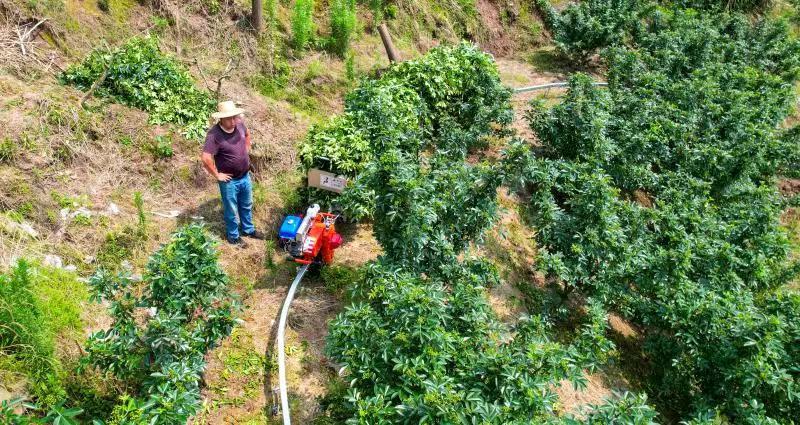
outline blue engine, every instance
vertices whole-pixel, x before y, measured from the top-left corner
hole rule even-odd
[[[279,237],[282,239],[290,239],[294,240],[299,227],[302,221],[302,217],[291,215],[284,218],[279,231]]]

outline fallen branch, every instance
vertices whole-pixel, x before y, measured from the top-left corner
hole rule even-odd
[[[107,76],[110,65],[110,61],[107,61],[105,64],[103,73],[101,75],[92,85],[89,89],[84,95],[81,99],[79,103],[82,108],[85,102],[91,97],[96,89],[103,83]]]
[[[23,56],[26,56],[27,54],[24,44],[24,42],[21,34],[19,28],[16,28],[15,30],[17,34],[18,38],[19,45]]]
[[[23,38],[27,41],[27,39],[34,30],[49,19],[45,18],[38,22],[32,27],[24,34]]]
[[[20,30],[20,27],[17,27],[15,30],[17,34],[20,48],[23,56],[27,56],[27,50],[26,52],[25,44],[28,38],[34,30],[42,24],[48,20],[46,18],[40,21],[39,21],[29,29],[23,34]]]

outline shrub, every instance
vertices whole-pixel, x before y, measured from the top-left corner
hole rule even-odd
[[[149,260],[144,278],[145,288],[139,292],[127,271],[114,275],[101,269],[90,280],[95,299],[110,301],[113,324],[108,330],[95,332],[88,341],[85,365],[92,365],[126,382],[129,388],[135,388],[133,396],[115,407],[113,415],[117,423],[149,423],[156,420],[167,423],[184,422],[200,408],[200,375],[204,367],[204,354],[230,333],[234,323],[233,315],[237,305],[229,291],[227,277],[217,263],[217,255],[212,241],[201,225],[188,225],[175,232],[170,242],[159,249]]]
[[[788,422],[800,415],[796,398],[798,351],[800,295],[783,288],[800,270],[800,264],[789,256],[790,244],[780,224],[783,203],[774,184],[777,173],[796,157],[795,146],[780,125],[791,111],[800,64],[800,43],[789,36],[785,25],[726,15],[703,16],[691,10],[655,14],[645,31],[637,35],[634,46],[613,48],[607,52],[609,89],[594,89],[588,76],[574,76],[564,102],[548,110],[537,104],[528,118],[545,154],[524,165],[523,187],[530,192],[530,212],[541,251],[541,265],[547,274],[564,282],[568,292],[578,288],[648,330],[644,349],[652,364],[647,383],[658,401],[686,419],[725,417],[736,423]]]
[[[315,28],[313,20],[314,0],[295,0],[291,19],[292,37],[293,47],[300,51],[304,50],[311,42],[314,36]]]
[[[626,36],[635,26],[643,11],[643,0],[589,0],[570,3],[562,12],[556,12],[548,0],[536,0],[536,5],[543,17],[545,25],[551,32],[555,44],[560,51],[571,59],[580,62],[585,62],[589,56],[606,47],[622,44]]]
[[[500,280],[496,271],[488,262],[461,258],[468,243],[478,238],[496,216],[498,186],[515,167],[512,158],[521,158],[525,151],[515,143],[504,154],[510,161],[492,164],[474,164],[467,161],[468,147],[488,132],[493,117],[505,117],[508,96],[483,97],[494,88],[493,66],[488,58],[486,68],[475,66],[457,70],[465,51],[433,51],[417,63],[394,68],[377,81],[364,81],[348,98],[345,118],[370,148],[370,157],[345,197],[368,193],[375,204],[373,231],[384,252],[378,260],[364,267],[362,275],[346,278],[353,303],[330,324],[326,351],[333,360],[346,366],[350,387],[344,400],[326,418],[349,416],[348,423],[492,423],[503,424],[560,423],[553,415],[557,402],[553,383],[569,380],[578,386],[585,384],[584,370],[592,370],[606,361],[614,345],[605,337],[606,319],[601,307],[590,300],[586,312],[558,341],[548,335],[551,324],[544,315],[524,318],[513,328],[498,322],[484,292]],[[623,400],[605,417],[624,418],[626,413]],[[641,399],[630,404],[641,410],[635,417],[649,417]],[[324,279],[337,280],[340,269],[326,269]],[[426,84],[421,78],[427,72],[442,85]],[[449,84],[455,89],[445,93],[436,90]],[[457,106],[447,106],[444,99],[459,101]]]
[[[300,157],[304,171],[314,167],[329,168],[332,172],[343,175],[353,181],[353,190],[347,189],[341,198],[312,190],[312,196],[324,205],[339,203],[350,217],[357,218],[371,215],[376,197],[356,179],[376,157],[374,152],[387,134],[393,134],[409,154],[416,155],[428,148],[437,148],[458,157],[486,146],[489,135],[503,134],[511,120],[510,91],[500,83],[498,71],[490,56],[480,51],[474,46],[463,43],[456,46],[435,48],[419,59],[398,64],[386,72],[378,82],[365,82],[347,96],[344,115],[333,119],[325,125],[314,127],[300,147]],[[379,120],[388,120],[394,127],[384,124]]]
[[[579,424],[594,425],[620,424],[633,425],[654,425],[658,424],[654,420],[658,415],[654,409],[646,404],[647,398],[645,395],[636,395],[625,392],[623,395],[607,400],[604,404],[598,405],[593,405],[589,407],[587,416],[585,420],[566,419],[566,425],[575,425]]]
[[[331,357],[347,366],[351,383],[345,407],[352,411],[352,420],[361,423],[421,423],[426,420],[437,423],[542,423],[551,417],[557,399],[552,383],[567,379],[579,384],[584,383],[583,369],[592,369],[606,358],[613,345],[604,337],[605,317],[601,310],[593,309],[580,337],[568,343],[558,343],[547,336],[548,324],[542,317],[531,317],[510,330],[498,322],[485,298],[484,289],[496,276],[477,263],[454,264],[448,271],[447,283],[439,278],[424,278],[387,263],[380,262],[369,267],[365,279],[355,284],[353,291],[357,300],[331,323],[326,350]]]
[[[331,35],[329,43],[330,50],[343,58],[345,57],[349,48],[352,36],[357,23],[356,10],[356,0],[333,0],[330,5]]]
[[[753,12],[763,12],[767,11],[775,4],[775,0],[727,0],[723,1],[717,0],[680,0],[675,3],[684,7],[688,7],[713,11],[730,11]]]
[[[159,50],[157,38],[153,37],[137,38],[131,39],[119,48],[112,50],[101,48],[94,50],[82,63],[71,66],[58,77],[62,83],[76,86],[79,90],[88,90],[101,76],[107,66],[107,72],[102,84],[96,88],[96,96],[109,97],[115,101],[147,111],[150,115],[150,122],[154,124],[171,123],[181,127],[185,136],[191,139],[199,139],[205,135],[209,114],[214,108],[213,97],[207,92],[196,88],[192,79],[187,70],[174,59],[165,55]]]

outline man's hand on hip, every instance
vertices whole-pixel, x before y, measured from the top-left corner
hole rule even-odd
[[[231,180],[232,176],[229,174],[219,172],[216,176],[217,180],[221,182],[227,182]]]

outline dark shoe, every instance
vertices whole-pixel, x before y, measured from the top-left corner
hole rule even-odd
[[[234,239],[228,239],[228,243],[234,246],[241,248],[245,248],[248,244],[241,238],[238,238]]]
[[[258,240],[263,240],[265,239],[265,235],[261,232],[257,230],[255,230],[251,233],[242,233],[243,236],[246,237]]]

